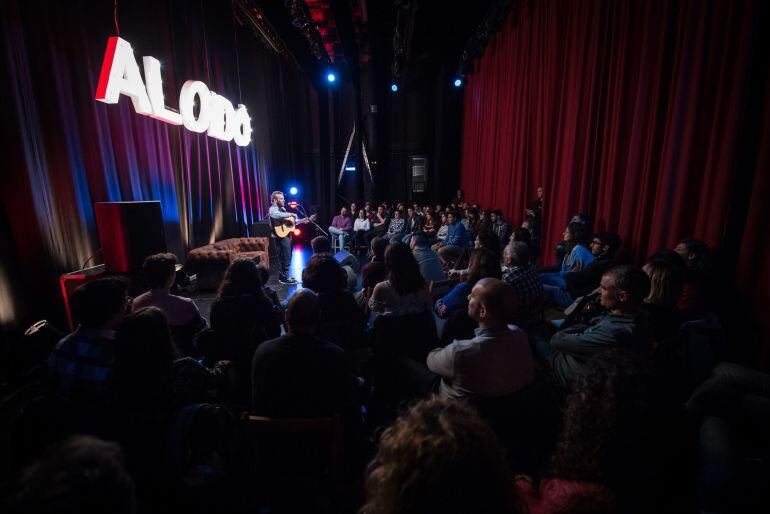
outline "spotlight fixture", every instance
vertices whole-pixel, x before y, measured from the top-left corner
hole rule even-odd
[[[394,92],[394,93],[398,91],[398,85],[394,83],[390,86],[391,91]]]
[[[333,72],[329,72],[326,77],[328,82],[331,83],[335,82],[336,78],[336,76]]]
[[[460,88],[462,84],[462,80],[459,78],[455,78],[454,83],[453,81],[454,86]]]
[[[298,188],[295,186],[291,186],[289,190],[289,193],[292,195],[297,195],[298,191]]]

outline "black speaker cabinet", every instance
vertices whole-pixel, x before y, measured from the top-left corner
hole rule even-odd
[[[165,236],[160,201],[139,201],[137,202],[100,202],[94,204],[97,225],[106,271],[122,273],[141,269],[144,259],[150,255],[166,251]]]

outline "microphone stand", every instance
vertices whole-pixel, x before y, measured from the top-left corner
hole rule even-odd
[[[309,217],[301,204],[297,203],[297,208],[300,212],[300,213],[303,217],[308,219],[308,221],[314,225],[317,229],[327,237],[330,237],[329,234],[314,221]]]

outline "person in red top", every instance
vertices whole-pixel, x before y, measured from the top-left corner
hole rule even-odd
[[[331,225],[329,228],[329,232],[334,236],[339,237],[339,248],[343,249],[345,245],[345,240],[353,234],[353,226],[351,218],[348,215],[347,207],[343,206],[340,210],[340,214],[334,217]]]

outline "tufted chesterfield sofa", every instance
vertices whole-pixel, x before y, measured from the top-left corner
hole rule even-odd
[[[269,257],[268,253],[269,237],[247,237],[245,238],[231,238],[191,250],[187,255],[187,267],[190,273],[197,273],[199,288],[205,290],[212,290],[217,289],[229,264],[238,258],[253,258],[257,264],[262,264],[269,269]]]

